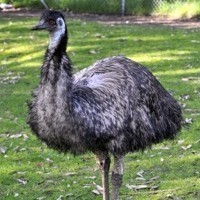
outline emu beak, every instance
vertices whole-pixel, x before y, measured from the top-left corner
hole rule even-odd
[[[47,29],[47,27],[44,21],[42,19],[38,24],[32,27],[31,30],[42,30]]]

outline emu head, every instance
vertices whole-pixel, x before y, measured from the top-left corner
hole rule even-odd
[[[45,30],[49,31],[50,35],[50,43],[49,48],[52,49],[56,48],[59,44],[61,40],[63,37],[67,38],[67,29],[64,16],[61,12],[57,11],[47,10],[45,10],[42,14],[38,24],[33,27],[32,26],[32,30]]]
[[[32,27],[32,30],[48,30],[49,32],[53,32],[58,31],[64,29],[65,29],[65,21],[64,17],[62,13],[58,11],[45,10],[42,14],[39,22],[36,26]]]

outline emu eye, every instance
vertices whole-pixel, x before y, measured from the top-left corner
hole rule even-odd
[[[50,26],[51,25],[55,25],[57,23],[52,19],[50,20],[49,21]]]

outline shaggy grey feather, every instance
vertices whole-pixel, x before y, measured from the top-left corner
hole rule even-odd
[[[96,63],[72,76],[70,61],[65,53],[59,56],[57,51],[52,53],[48,48],[42,68],[41,81],[39,87],[35,90],[34,98],[30,105],[30,111],[29,122],[33,132],[49,146],[64,152],[69,151],[75,154],[84,152],[88,150],[91,151],[105,150],[114,153],[126,153],[130,151],[142,150],[152,144],[168,138],[173,138],[180,128],[181,124],[181,108],[171,95],[167,92],[150,72],[143,66],[125,57],[121,56],[110,57],[96,62]]]
[[[65,25],[64,18],[61,13],[54,11],[45,11],[41,18],[40,23],[32,29],[46,29],[50,32],[52,44],[50,44],[46,52],[42,68],[40,84],[34,92],[32,101],[29,106],[29,123],[32,130],[36,135],[50,147],[62,152],[70,152],[74,154],[80,154],[87,151],[98,152],[109,152],[115,155],[123,155],[127,153],[145,149],[153,144],[163,140],[173,138],[181,128],[181,111],[180,107],[176,101],[162,86],[147,68],[123,56],[117,56],[111,57],[98,61],[91,66],[77,73],[72,75],[70,61],[66,53],[67,37],[67,29]],[[121,173],[114,175],[117,177],[122,177]],[[113,176],[114,183],[116,178]]]

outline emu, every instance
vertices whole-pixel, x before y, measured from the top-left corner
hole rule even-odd
[[[111,177],[112,189],[112,200],[118,200],[118,191],[122,183],[124,159],[125,154],[145,149],[155,143],[161,142],[165,139],[173,139],[181,127],[182,116],[180,107],[177,102],[163,87],[147,68],[136,62],[122,56],[117,56],[106,58],[96,62],[89,67],[75,74],[72,74],[72,68],[70,60],[66,52],[68,38],[67,27],[63,14],[59,11],[45,10],[42,15],[38,24],[31,29],[36,30],[47,30],[50,35],[50,42],[45,54],[43,64],[41,70],[41,76],[39,85],[33,93],[33,98],[29,105],[29,113],[28,122],[34,134],[36,134],[40,140],[44,141],[48,146],[61,152],[69,152],[76,155],[88,152],[93,152],[96,156],[102,174],[103,200],[110,200],[109,189],[109,178],[110,156],[114,156],[114,165]]]

